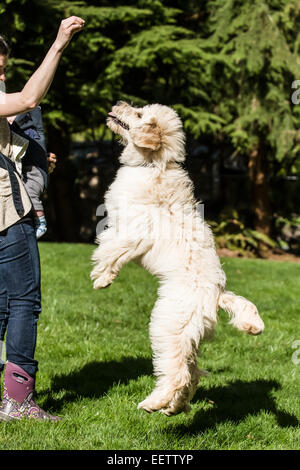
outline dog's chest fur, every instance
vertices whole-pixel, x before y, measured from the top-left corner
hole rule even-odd
[[[122,205],[127,204],[145,205],[146,206],[152,205],[163,208],[175,206],[179,207],[185,205],[195,205],[193,193],[193,185],[186,172],[178,165],[174,168],[168,169],[162,172],[156,168],[139,166],[138,167],[122,166],[119,170],[114,181],[105,195],[106,204],[109,212],[109,207],[114,206],[114,210],[122,200]]]

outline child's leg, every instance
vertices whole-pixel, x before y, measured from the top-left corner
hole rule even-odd
[[[46,217],[45,219],[43,203],[40,198],[42,193],[44,192],[45,186],[43,176],[37,167],[28,167],[28,170],[25,172],[24,179],[25,186],[30,197],[35,211],[36,238],[39,238],[45,234],[47,230]]]

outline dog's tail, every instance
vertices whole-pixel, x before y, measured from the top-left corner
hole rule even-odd
[[[256,307],[253,303],[241,296],[236,295],[231,292],[225,291],[220,294],[218,303],[219,307],[226,311],[230,315],[231,319],[230,323],[234,325],[238,329],[252,335],[257,335],[261,333],[264,329],[264,323],[259,314]]]

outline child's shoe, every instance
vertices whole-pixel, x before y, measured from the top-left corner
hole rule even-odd
[[[45,216],[35,217],[36,233],[36,238],[38,239],[44,235],[46,233],[47,229],[46,220]]]

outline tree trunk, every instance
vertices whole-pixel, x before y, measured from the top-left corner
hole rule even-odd
[[[271,237],[272,219],[272,215],[269,194],[268,171],[268,165],[265,146],[262,140],[261,140],[258,145],[254,148],[250,154],[249,163],[249,174],[252,192],[252,210],[254,218],[254,229],[259,232]],[[259,242],[258,251],[260,256],[266,256],[268,249],[266,245],[261,241]]]

